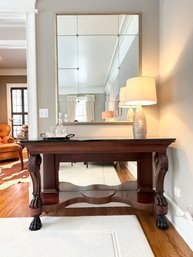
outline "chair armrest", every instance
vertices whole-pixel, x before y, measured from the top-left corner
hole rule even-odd
[[[15,142],[14,138],[9,136],[5,136],[2,141],[2,143],[14,143]]]

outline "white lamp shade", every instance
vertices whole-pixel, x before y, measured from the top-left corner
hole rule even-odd
[[[125,101],[127,105],[135,105],[135,106],[139,104],[144,105],[152,105],[157,103],[156,86],[155,79],[150,77],[146,77],[144,76],[142,77],[135,77],[127,80],[126,87],[126,94]]]
[[[129,106],[125,103],[126,93],[126,86],[122,87],[121,86],[119,93],[119,107],[122,108],[128,108]]]
[[[122,87],[121,86],[119,93],[119,107],[122,108],[128,108],[132,107],[130,103],[128,102],[126,102],[126,86]]]

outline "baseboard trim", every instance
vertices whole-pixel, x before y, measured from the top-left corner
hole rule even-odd
[[[136,162],[128,162],[127,165],[127,167],[134,177],[137,178],[137,166]]]
[[[188,245],[191,249],[193,252],[193,236],[192,238],[193,232],[193,221],[188,221],[190,220],[186,219],[185,214],[180,208],[170,197],[165,194],[166,199],[167,197],[168,203],[168,212],[167,216],[168,220],[172,223],[175,228],[180,235]]]

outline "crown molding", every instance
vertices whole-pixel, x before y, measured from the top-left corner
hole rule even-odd
[[[0,69],[0,76],[26,76],[27,74],[26,69]]]
[[[8,27],[12,28],[16,27],[16,28],[20,27],[21,28],[25,28],[26,26],[26,14],[24,13],[18,13],[20,14],[15,13],[11,13],[7,14],[8,13],[2,13],[0,10],[0,28],[10,28]]]
[[[27,46],[26,40],[0,40],[0,49],[26,49],[26,44]]]
[[[1,0],[0,3],[0,13],[16,13],[27,12],[31,12],[35,11],[36,0]]]

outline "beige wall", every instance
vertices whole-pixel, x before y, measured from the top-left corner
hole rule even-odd
[[[27,80],[26,76],[0,76],[0,123],[7,123],[7,102],[6,85],[8,83],[26,83],[27,81]]]
[[[166,182],[166,192],[179,207],[184,211],[186,210],[189,204],[193,204],[193,148],[193,74],[193,17],[192,13],[193,7],[193,0],[176,0],[175,2],[170,0],[162,0],[160,3],[160,89],[159,93],[160,99],[160,136],[176,137],[176,145],[169,151],[170,166]],[[176,186],[181,189],[181,197],[179,200],[174,194],[174,187]]]
[[[59,12],[68,13],[100,13],[123,12],[142,12],[142,75],[148,75],[158,78],[158,74],[161,76],[158,84],[157,83],[159,104],[156,106],[146,108],[146,112],[148,127],[148,136],[176,137],[177,141],[168,151],[169,161],[169,171],[166,176],[165,189],[168,196],[184,211],[193,200],[193,171],[192,158],[193,148],[192,144],[193,138],[193,124],[192,119],[193,101],[192,97],[193,73],[192,74],[193,60],[192,56],[193,50],[193,16],[192,14],[193,4],[192,0],[134,0],[97,0],[73,0],[69,1],[65,0],[42,0],[37,2],[37,8],[39,12],[37,16],[37,66],[38,108],[49,108],[49,119],[39,119],[39,133],[44,131],[55,123],[56,119],[56,99],[55,94],[56,90],[55,61],[55,14]],[[131,127],[125,126],[76,126],[68,132],[73,132],[77,135],[90,136],[132,136],[132,131]],[[181,189],[181,198],[179,199],[174,196],[174,187]]]
[[[134,12],[138,12],[142,13],[142,74],[157,77],[158,73],[159,35],[158,27],[159,27],[159,0],[118,0],[97,0],[73,0],[69,1],[63,0],[59,0],[55,1],[51,0],[42,0],[37,2],[38,15],[37,16],[37,68],[38,104],[38,108],[48,108],[49,112],[49,119],[39,119],[39,133],[45,132],[48,127],[55,125],[56,119],[56,92],[55,53],[55,13],[103,13]],[[120,126],[113,128],[115,126],[100,127],[102,126],[82,127],[76,126],[73,130],[77,136],[91,136],[95,135],[100,136],[132,136],[131,128],[127,126]],[[158,135],[158,110],[157,106],[146,108],[146,112],[148,127],[148,134],[152,136]]]

